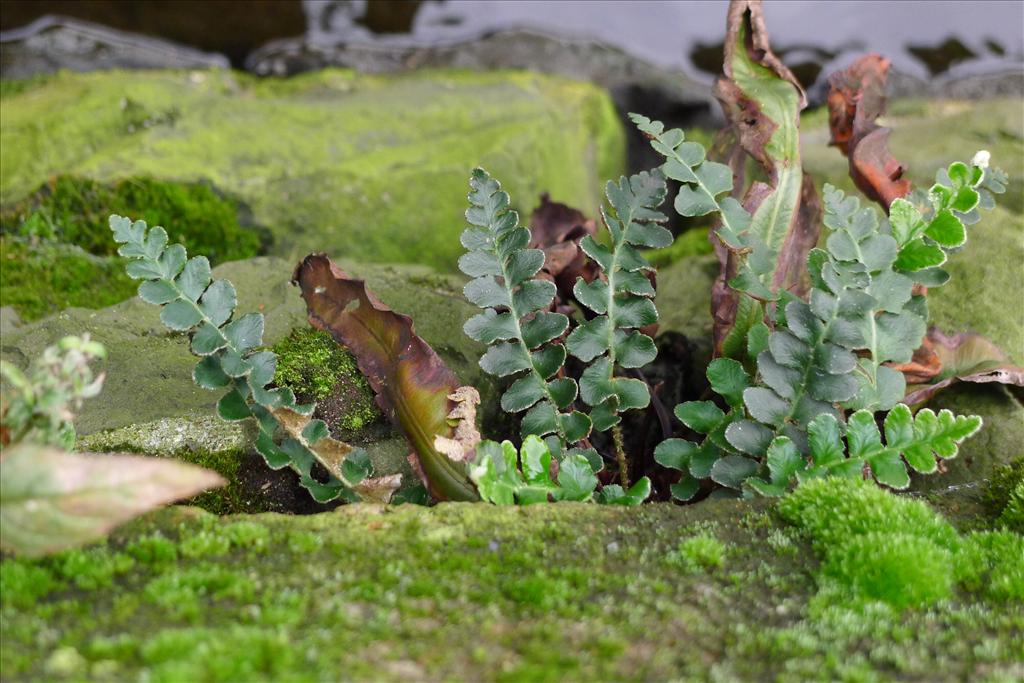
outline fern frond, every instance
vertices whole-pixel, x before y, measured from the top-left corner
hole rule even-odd
[[[298,474],[301,483],[319,503],[339,499],[356,501],[361,498],[386,501],[401,479],[396,475],[371,480],[371,465],[366,452],[330,438],[324,421],[310,418],[314,405],[298,405],[290,388],[268,388],[274,377],[277,360],[275,353],[255,350],[263,344],[264,316],[253,312],[232,321],[237,300],[234,286],[227,280],[212,280],[210,265],[204,256],[189,257],[181,244],[167,246],[168,236],[162,227],[147,228],[146,223],[114,215],[109,220],[115,241],[121,244],[117,253],[129,259],[126,269],[129,276],[140,281],[139,296],[149,303],[162,306],[160,320],[171,330],[190,333],[191,351],[201,359],[193,370],[193,380],[202,388],[227,391],[216,404],[220,418],[230,421],[254,418],[259,429],[255,447],[273,470],[289,467]],[[327,481],[321,481],[312,475],[315,462],[327,471]],[[279,444],[275,439],[279,429],[287,434]]]
[[[590,434],[592,425],[589,416],[572,408],[578,394],[577,381],[560,375],[566,358],[566,349],[558,340],[569,328],[568,316],[548,311],[556,292],[555,284],[535,277],[544,264],[544,251],[529,248],[530,230],[519,225],[517,212],[511,209],[509,195],[500,189],[500,183],[482,169],[475,169],[470,179],[469,208],[466,212],[468,226],[462,235],[462,244],[468,251],[459,260],[459,268],[473,279],[464,288],[465,297],[484,310],[466,322],[464,330],[469,337],[491,346],[479,363],[486,372],[499,377],[519,376],[501,397],[501,406],[508,413],[526,412],[522,422],[522,435],[555,436],[548,444],[558,455]]]

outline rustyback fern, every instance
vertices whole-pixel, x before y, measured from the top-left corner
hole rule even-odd
[[[809,424],[808,461],[786,436],[776,437],[767,449],[768,478],[749,478],[745,484],[762,495],[782,495],[793,481],[826,476],[861,477],[867,470],[880,483],[896,489],[905,489],[910,485],[909,469],[922,473],[934,473],[938,466],[937,458],[951,459],[957,456],[960,443],[982,427],[982,418],[975,416],[955,416],[947,409],[937,414],[929,409],[921,409],[915,416],[906,405],[899,404],[885,415],[884,429],[880,431],[873,414],[867,410],[859,410],[851,415],[844,427],[832,414],[822,413]]]
[[[685,501],[697,493],[699,479],[708,477],[733,491],[780,495],[793,480],[833,468],[850,473],[869,472],[881,483],[900,489],[909,485],[906,465],[923,473],[936,470],[936,458],[956,457],[957,444],[978,429],[981,419],[920,411],[917,422],[900,402],[906,390],[904,375],[890,365],[909,362],[926,335],[928,314],[925,297],[914,285],[939,286],[950,278],[939,266],[966,241],[966,225],[978,221],[978,208],[994,206],[993,195],[1005,190],[1006,176],[997,170],[988,171],[988,153],[978,152],[971,164],[956,163],[941,172],[925,199],[894,200],[888,220],[831,186],[825,185],[825,226],[832,230],[823,248],[811,250],[806,261],[811,286],[806,302],[787,291],[771,292],[769,280],[777,253],[751,229],[751,217],[728,193],[733,189],[730,169],[706,160],[703,148],[657,122],[632,114],[634,122],[666,160],[660,171],[683,184],[674,206],[683,217],[719,213],[717,235],[726,247],[745,257],[729,286],[760,300],[777,302],[772,308],[757,307],[755,313],[768,316],[743,327],[752,375],[738,361],[717,358],[707,370],[711,386],[729,404],[726,412],[710,401],[684,403],[675,409],[680,422],[705,437],[699,442],[671,438],[659,445],[654,456],[659,463],[684,473],[671,492]],[[882,446],[872,413],[886,410],[886,446]],[[844,426],[845,410],[854,410],[847,443],[838,440]],[[836,433],[822,452],[823,432]]]
[[[256,447],[272,469],[292,468],[316,501],[374,499],[387,499],[399,483],[396,477],[372,479],[368,453],[328,437],[328,427],[322,420],[310,419],[314,405],[298,405],[290,388],[271,388],[278,357],[272,352],[261,349],[264,330],[263,314],[250,313],[233,320],[237,297],[233,284],[225,279],[213,280],[209,261],[203,256],[188,258],[185,248],[178,244],[168,246],[168,235],[162,227],[147,228],[146,223],[114,215],[109,219],[114,238],[121,245],[117,253],[129,259],[126,269],[129,276],[141,281],[138,292],[141,299],[161,307],[160,320],[171,330],[190,333],[191,352],[201,358],[193,370],[193,379],[201,388],[225,391],[216,408],[221,418],[232,421],[254,418],[259,428]],[[314,474],[314,464],[321,464],[326,476]]]
[[[620,423],[620,413],[627,410],[645,408],[650,402],[649,388],[642,380],[615,376],[616,368],[639,368],[653,361],[657,353],[653,340],[638,329],[657,323],[658,315],[653,301],[654,287],[647,273],[654,269],[641,254],[638,248],[663,248],[673,243],[672,233],[659,224],[668,219],[658,209],[667,194],[664,177],[659,171],[608,182],[605,192],[611,207],[602,214],[611,239],[611,246],[599,243],[589,235],[581,241],[580,247],[600,268],[603,275],[588,283],[581,276],[574,285],[574,295],[595,317],[578,325],[567,338],[566,345],[571,354],[589,364],[580,378],[581,398],[592,408],[591,417],[595,430],[604,431]]]
[[[522,423],[523,435],[551,436],[548,444],[559,457],[570,446],[587,437],[591,430],[591,419],[584,413],[573,409],[579,389],[575,380],[564,376],[562,369],[566,359],[566,348],[559,340],[569,327],[569,318],[565,314],[548,311],[557,290],[552,282],[535,277],[546,260],[542,249],[528,249],[530,230],[519,225],[517,212],[511,209],[509,196],[486,171],[477,168],[470,178],[469,209],[465,212],[468,225],[461,238],[467,253],[460,258],[459,268],[473,279],[464,288],[465,297],[485,311],[467,321],[464,330],[468,336],[490,347],[479,363],[492,376],[518,376],[501,398],[501,407],[510,414],[526,411]]]

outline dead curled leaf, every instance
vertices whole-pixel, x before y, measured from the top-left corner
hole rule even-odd
[[[879,126],[876,121],[884,112],[886,103],[885,88],[890,61],[877,54],[869,54],[859,58],[845,70],[834,73],[828,78],[829,90],[827,98],[830,119],[831,143],[848,157],[851,177],[860,191],[881,205],[886,211],[894,199],[907,196],[911,188],[910,181],[904,177],[906,167],[893,157],[888,148],[889,129]]]
[[[798,140],[799,114],[807,105],[806,95],[798,80],[771,49],[761,2],[757,0],[733,0],[729,9],[722,76],[715,83],[714,92],[730,125],[730,132],[717,138],[715,153],[733,169],[735,194],[739,199],[747,180],[747,157],[754,158],[768,182],[753,181],[741,199],[745,209],[755,218],[750,230],[776,253],[770,280],[765,282],[774,293],[785,290],[801,297],[807,294],[809,283],[806,270],[806,256],[816,244],[820,233],[821,208],[813,182],[803,173]],[[727,283],[737,275],[742,260],[748,255],[729,250],[717,240],[713,240],[721,271],[712,289],[715,353],[723,353],[723,343],[736,322],[739,293]],[[750,63],[766,68],[767,72],[752,71]]]
[[[580,240],[587,235],[596,235],[597,227],[594,219],[589,219],[579,210],[550,200],[549,194],[545,193],[541,195],[541,202],[531,215],[529,225],[531,236],[529,247],[543,250],[545,254],[545,263],[538,277],[552,281],[557,287],[555,310],[565,313],[569,303],[573,300],[573,288],[579,276],[589,283],[597,276],[598,272],[579,246]]]
[[[55,448],[26,443],[4,448],[3,466],[0,472],[0,548],[27,556],[38,556],[83,544],[101,538],[116,526],[150,510],[225,484],[225,480],[215,472],[171,459],[126,455],[67,453]]]
[[[352,278],[323,254],[310,254],[299,264],[293,276],[293,282],[299,286],[307,306],[310,324],[329,333],[352,352],[362,373],[375,391],[377,403],[388,418],[408,439],[433,497],[438,500],[477,500],[478,496],[461,463],[453,462],[434,448],[434,436],[439,435],[451,437],[454,431],[447,418],[454,406],[449,397],[461,386],[456,377],[431,347],[415,333],[411,318],[391,310],[370,292],[363,281]]]
[[[447,397],[456,404],[448,415],[449,422],[454,426],[454,435],[450,437],[439,435],[435,437],[434,444],[436,450],[457,462],[471,462],[475,457],[476,449],[481,440],[481,435],[476,426],[476,419],[477,407],[480,402],[480,396],[477,390],[470,386],[463,386]]]
[[[947,335],[933,326],[929,331],[923,347],[929,349],[915,354],[916,362],[896,367],[907,375],[908,382],[907,391],[903,402],[910,405],[924,402],[943,389],[957,382],[984,383],[997,383],[1024,386],[1024,368],[1014,365],[1002,350],[983,336],[972,333],[962,333]],[[936,364],[941,368],[939,372],[928,377],[928,373]],[[927,370],[921,371],[921,365]]]

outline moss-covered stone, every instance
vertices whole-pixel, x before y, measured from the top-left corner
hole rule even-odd
[[[0,98],[0,142],[5,150],[0,165],[0,204],[21,200],[52,175],[71,173],[106,182],[142,177],[181,181],[204,180],[251,205],[256,222],[272,228],[275,253],[287,256],[317,250],[362,261],[423,263],[450,272],[456,269],[467,179],[471,168],[482,164],[503,181],[526,215],[542,192],[596,216],[602,179],[621,173],[624,156],[624,136],[609,95],[593,85],[525,72],[470,73],[444,70],[394,76],[359,75],[345,70],[329,70],[284,80],[260,80],[235,72],[133,72],[61,73],[28,90]]]
[[[1019,660],[1017,603],[961,592],[955,600],[921,611],[898,612],[873,603],[856,607],[839,601],[810,613],[815,562],[807,544],[778,521],[764,502],[713,501],[697,506],[651,505],[632,509],[573,504],[504,508],[475,504],[444,504],[435,508],[348,506],[334,513],[302,517],[271,515],[217,518],[181,508],[163,511],[123,529],[107,544],[37,561],[6,559],[0,565],[2,660],[5,680],[341,680],[613,680],[886,679],[960,680],[966,677],[1013,678]],[[724,564],[700,563],[701,571],[682,571],[679,544],[696,537],[728,549]]]
[[[32,320],[71,307],[101,308],[131,297],[139,284],[124,274],[125,261],[116,256],[117,244],[111,239],[108,218],[111,213],[119,213],[167,227],[171,240],[184,244],[190,252],[204,255],[214,264],[256,255],[263,247],[259,231],[240,228],[236,203],[219,196],[207,185],[136,179],[105,185],[89,179],[59,175],[23,201],[0,208],[0,286],[5,304],[13,306],[25,320]]]
[[[64,335],[88,333],[107,347],[109,356],[96,367],[108,374],[103,393],[85,403],[75,423],[80,434],[196,414],[211,414],[219,394],[195,387],[190,374],[197,360],[189,351],[185,335],[169,332],[159,320],[159,309],[136,298],[101,310],[69,309],[53,317],[20,326],[5,335],[2,357],[21,366]],[[463,323],[475,310],[462,297],[458,279],[433,274],[429,269],[412,266],[364,266],[341,262],[348,271],[367,280],[371,289],[387,304],[415,319],[417,332],[431,344],[463,382],[477,384],[486,395],[490,382],[482,378],[477,362],[483,349],[460,332]],[[279,259],[261,257],[228,263],[214,269],[214,276],[232,280],[238,293],[238,312],[262,311],[266,319],[265,344],[274,345],[293,330],[307,326],[305,307],[297,290],[289,282],[292,272],[291,264]]]

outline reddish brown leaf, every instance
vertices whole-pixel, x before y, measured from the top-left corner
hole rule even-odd
[[[960,333],[948,336],[934,327],[929,331],[922,348],[929,349],[915,354],[915,359],[926,359],[925,366],[928,371],[937,363],[942,369],[923,382],[912,383],[927,375],[927,371],[914,374],[917,368],[915,363],[896,367],[907,373],[908,383],[904,404],[912,405],[926,401],[939,391],[956,382],[987,383],[992,382],[1024,386],[1024,368],[1013,365],[1005,354],[991,341],[980,335],[972,333]]]
[[[869,54],[860,58],[845,70],[832,74],[829,78],[829,93],[827,99],[830,114],[831,144],[837,147],[849,159],[850,175],[856,185],[864,194],[882,205],[886,211],[894,199],[906,196],[911,188],[910,181],[904,178],[906,167],[894,158],[888,148],[889,129],[878,126],[875,120],[884,113],[886,102],[885,87],[890,61],[877,54]]]
[[[402,431],[411,444],[432,495],[438,500],[477,500],[478,496],[462,465],[453,462],[433,448],[435,436],[451,437],[454,430],[447,417],[455,405],[448,397],[460,387],[457,378],[425,341],[415,334],[411,318],[393,311],[378,300],[366,287],[364,282],[350,277],[323,254],[311,254],[298,265],[293,278],[306,302],[311,324],[328,332],[354,354],[360,369],[376,393],[378,404],[394,425]]]

